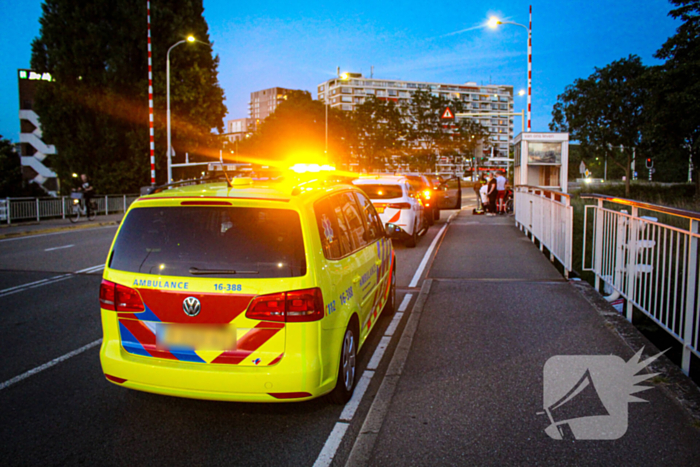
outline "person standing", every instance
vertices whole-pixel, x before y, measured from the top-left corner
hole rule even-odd
[[[497,198],[497,183],[496,178],[493,173],[492,173],[488,182],[487,187],[487,191],[489,203],[489,212],[487,215],[491,216],[495,216],[497,207],[496,208]]]
[[[91,201],[95,193],[94,188],[89,181],[86,174],[81,174],[81,184],[79,189],[83,194],[83,198],[85,203],[87,216],[89,220],[91,213]]]
[[[496,194],[497,202],[497,213],[501,215],[505,215],[505,205],[506,185],[507,181],[505,177],[503,171],[498,171],[496,179],[496,186],[497,196]]]

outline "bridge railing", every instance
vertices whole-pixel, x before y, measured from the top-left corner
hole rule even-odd
[[[610,302],[622,297],[626,303],[626,318],[631,321],[635,307],[655,322],[683,345],[682,369],[688,375],[692,353],[699,357],[699,322],[700,316],[698,294],[698,240],[700,236],[700,213],[603,195],[591,194],[582,194],[580,198],[597,200],[597,204],[585,206],[582,270],[594,272],[596,290],[603,281],[610,295],[606,297]],[[640,211],[651,215],[640,216]]]
[[[9,224],[20,221],[38,221],[59,218],[65,218],[70,211],[72,198],[64,197],[29,198],[8,198],[0,199],[0,222]],[[97,213],[107,215],[126,211],[129,206],[140,196],[131,194],[127,195],[111,195],[97,196],[93,198],[97,205]]]
[[[573,211],[570,201],[570,195],[562,192],[524,185],[515,186],[514,195],[514,209],[516,226],[530,235],[533,242],[538,241],[541,251],[545,248],[549,251],[551,260],[557,259],[562,266],[567,277],[572,268]]]

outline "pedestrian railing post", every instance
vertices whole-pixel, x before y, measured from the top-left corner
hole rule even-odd
[[[596,209],[595,226],[595,240],[594,244],[595,248],[595,256],[594,260],[595,262],[594,271],[595,281],[594,287],[598,292],[600,288],[600,278],[602,267],[603,234],[603,201],[598,199],[598,204]]]
[[[105,195],[105,215],[108,215],[109,213],[108,208],[108,204],[109,200],[108,195]]]
[[[36,219],[39,223],[40,219],[40,203],[39,198],[36,198]]]
[[[626,270],[627,274],[626,295],[626,318],[629,322],[633,322],[633,313],[634,307],[633,302],[635,297],[636,291],[637,268],[636,267],[638,252],[638,241],[641,234],[642,226],[638,218],[638,207],[631,207],[631,217],[629,220],[627,228],[627,251]],[[618,243],[621,247],[623,243],[618,237]]]
[[[11,223],[11,212],[10,199],[8,196],[6,199],[7,217],[7,222],[9,226]]]
[[[65,219],[65,196],[64,196],[60,199],[62,200],[61,205],[62,220],[63,219]]]
[[[126,195],[123,195],[123,211],[125,214],[126,210]]]
[[[695,301],[697,278],[698,244],[698,240],[697,235],[700,229],[700,223],[698,220],[690,219],[689,248],[687,254],[687,270],[686,297],[684,319],[683,350],[682,359],[682,370],[687,375],[689,374],[691,355],[691,350],[693,342],[693,335],[695,316]]]

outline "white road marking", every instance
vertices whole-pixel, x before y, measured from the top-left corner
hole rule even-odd
[[[438,242],[441,238],[449,223],[445,223],[440,230],[433,240],[426,252],[413,277],[408,287],[416,287],[428,262],[429,259]]]
[[[57,358],[26,372],[0,384],[0,390],[2,390],[29,377],[45,370],[51,367],[98,345],[102,342],[102,339],[98,339],[86,345]]]
[[[413,295],[409,293],[404,296],[404,297],[401,303],[398,308],[399,313],[400,312],[404,312],[407,308],[411,300]]]
[[[391,322],[387,328],[385,334],[385,336],[393,336],[393,335],[397,328],[404,314],[401,312],[396,313],[396,314]]]
[[[325,443],[323,448],[314,464],[314,467],[326,467],[330,465],[349,425],[348,423],[342,422],[337,422],[335,425],[333,430]]]
[[[345,405],[340,417],[340,421],[351,421],[368,387],[371,380],[374,375],[374,371],[365,370],[356,387],[352,397]]]
[[[30,289],[55,283],[72,278],[76,274],[86,274],[100,271],[100,270],[104,269],[105,264],[101,264],[95,266],[77,271],[73,273],[60,275],[45,279],[0,290],[0,297],[4,297],[10,295]]]
[[[90,228],[80,229],[67,229],[64,231],[62,231],[43,234],[30,235],[32,234],[15,237],[4,239],[0,239],[0,243],[4,242],[28,239],[63,234],[93,230],[98,229],[117,228],[117,225],[109,225],[111,226],[106,226]]]
[[[382,337],[380,342],[376,348],[367,366],[367,370],[376,370],[380,363],[385,351],[389,344],[391,340],[391,336],[386,336],[386,335]]]
[[[63,249],[71,248],[75,246],[72,244],[69,245],[67,245],[56,247],[44,249],[45,252],[58,250]]]

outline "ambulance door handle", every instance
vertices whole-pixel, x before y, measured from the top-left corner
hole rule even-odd
[[[376,267],[377,266],[380,266],[382,264],[382,260],[381,259],[377,259],[375,262]]]
[[[358,275],[357,275],[353,277],[353,283],[359,283],[359,282],[361,279],[362,278]]]

